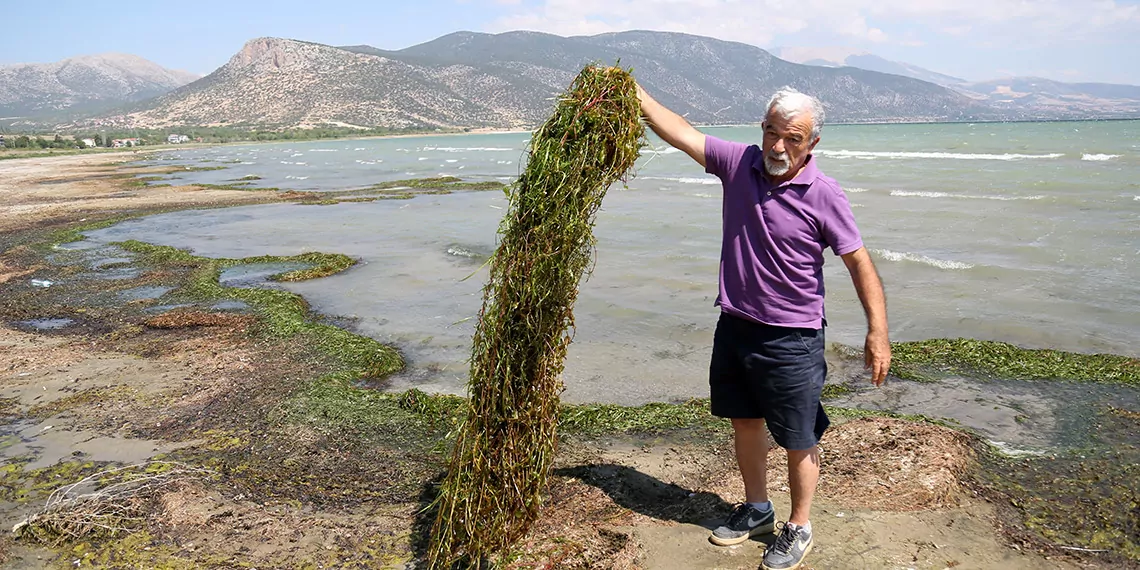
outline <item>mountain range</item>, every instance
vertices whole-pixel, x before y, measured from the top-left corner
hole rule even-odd
[[[778,47],[771,50],[772,54],[784,60],[802,64],[826,67],[851,67],[910,77],[948,87],[964,85],[966,80],[933,71],[907,63],[889,60],[861,50],[839,47]]]
[[[198,79],[198,75],[187,72],[167,69],[140,57],[127,54],[108,53],[95,55],[75,57],[52,63],[19,64],[0,66],[0,117],[53,114],[62,112],[89,113],[104,110],[121,105],[125,102],[140,101],[164,94]]]
[[[852,67],[900,75],[931,82],[955,90],[992,107],[998,112],[1016,117],[1053,119],[1070,118],[1140,116],[1140,86],[1099,83],[1067,83],[1036,77],[1010,77],[981,81],[971,81],[943,74],[906,63],[893,61],[865,52],[848,48],[783,47],[774,49],[773,53],[783,59],[803,64],[835,68]]]
[[[320,126],[405,129],[468,128],[530,128],[544,120],[554,99],[585,64],[596,62],[632,68],[639,82],[665,104],[697,124],[756,123],[762,118],[769,93],[786,84],[820,97],[833,122],[954,121],[1140,117],[1140,87],[1100,84],[1071,84],[1032,78],[972,82],[864,53],[823,53],[804,48],[782,48],[776,52],[787,61],[755,46],[680,33],[636,31],[572,37],[521,31],[494,34],[459,32],[401,50],[384,50],[365,45],[333,46],[280,38],[252,39],[223,66],[198,80],[131,56],[102,55],[50,64],[0,67],[0,115],[67,109],[117,102],[120,108],[71,125],[132,128],[218,125],[267,128]],[[100,63],[89,71],[79,65],[90,60]]]
[[[549,113],[550,103],[584,65],[594,61],[634,68],[638,80],[662,102],[697,123],[755,123],[764,114],[767,95],[785,84],[814,93],[824,101],[833,120],[846,122],[959,120],[997,117],[988,107],[944,87],[906,77],[851,68],[833,69],[789,63],[751,45],[676,33],[636,31],[568,38],[536,32],[510,32],[496,35],[460,32],[396,52],[365,46],[337,47],[277,38],[254,39],[214,73],[112,119],[125,126],[167,126],[193,124],[288,126],[327,124],[398,128],[450,128],[461,127],[522,128],[536,125]]]

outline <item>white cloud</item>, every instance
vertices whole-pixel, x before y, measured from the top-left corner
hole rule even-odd
[[[646,29],[692,33],[768,47],[783,37],[799,34],[828,38],[814,43],[833,43],[833,38],[848,42],[911,45],[938,36],[969,35],[997,46],[1058,43],[1133,31],[1140,25],[1140,5],[1123,3],[1112,0],[539,0],[509,8],[509,14],[493,23],[490,31],[525,29],[568,35],[585,35],[619,30]],[[921,30],[918,34],[891,32],[900,25]]]
[[[857,39],[866,40],[877,43],[887,41],[887,36],[881,29],[868,26],[866,20],[862,15],[852,19],[845,24],[841,25],[836,31],[844,35]]]

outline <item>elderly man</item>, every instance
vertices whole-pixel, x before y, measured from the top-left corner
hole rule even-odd
[[[710,371],[711,410],[715,415],[732,419],[737,462],[745,487],[746,499],[709,538],[716,545],[732,545],[775,530],[775,514],[766,489],[768,434],[787,451],[792,510],[774,544],[764,552],[763,570],[798,569],[814,543],[809,513],[819,474],[818,441],[830,423],[819,400],[827,371],[824,356],[824,250],[828,248],[841,257],[850,274],[868,321],[864,358],[876,386],[883,383],[891,359],[884,292],[874,266],[862,242],[847,197],[834,180],[823,175],[811,153],[819,141],[825,114],[819,100],[789,88],[780,89],[768,103],[761,146],[729,142],[703,134],[637,87],[644,118],[655,133],[720,178],[723,186],[723,232],[717,305],[722,309],[714,337]]]

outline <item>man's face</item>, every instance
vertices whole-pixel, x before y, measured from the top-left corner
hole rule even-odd
[[[763,152],[765,169],[769,175],[777,179],[789,178],[798,173],[820,138],[811,139],[811,134],[813,119],[810,112],[802,111],[789,119],[781,116],[777,113],[769,113],[763,125],[764,133],[762,148]]]

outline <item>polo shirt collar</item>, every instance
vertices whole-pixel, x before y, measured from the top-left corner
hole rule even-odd
[[[814,155],[809,155],[803,167],[797,176],[778,186],[790,186],[794,185],[809,186],[814,183],[820,173],[817,167],[814,159]],[[763,153],[761,152],[754,158],[752,166],[759,172],[765,181],[768,181],[768,175],[764,167],[763,160]]]

